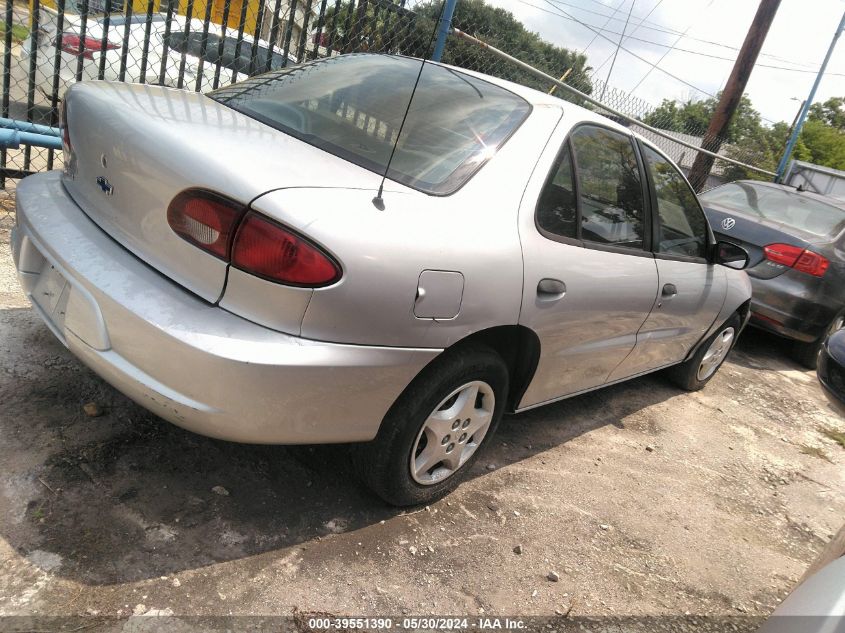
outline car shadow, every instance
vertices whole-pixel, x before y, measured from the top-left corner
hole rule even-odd
[[[791,357],[792,341],[755,327],[748,326],[743,331],[730,357],[733,362],[749,369],[760,370],[764,369],[778,371],[789,370],[810,371]]]
[[[235,444],[203,437],[176,427],[147,412],[102,381],[67,352],[29,309],[0,310],[0,338],[11,332],[0,377],[0,438],[0,459],[4,486],[0,486],[0,534],[22,555],[38,566],[36,550],[58,555],[63,563],[50,573],[90,585],[105,585],[148,579],[311,542],[333,533],[357,530],[410,511],[388,507],[352,480],[343,466],[342,447],[325,447],[313,452],[305,449]],[[491,459],[501,468],[560,445],[602,426],[617,425],[631,413],[681,393],[659,376],[650,376],[516,415],[506,416],[491,448],[469,476],[486,477]],[[98,409],[85,414],[84,404],[95,403]]]

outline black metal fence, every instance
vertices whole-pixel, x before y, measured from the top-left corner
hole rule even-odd
[[[55,127],[58,123],[61,100],[68,87],[76,81],[98,79],[162,85],[203,92],[241,80],[246,77],[312,59],[359,51],[371,51],[416,54],[419,40],[412,0],[31,0],[27,3],[6,1],[3,7],[1,116]],[[25,146],[20,149],[0,149],[0,188],[5,188],[6,180],[57,167],[62,158],[59,150]]]

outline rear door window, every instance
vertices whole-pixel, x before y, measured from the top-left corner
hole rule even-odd
[[[643,151],[652,181],[657,203],[657,238],[654,252],[687,257],[702,258],[706,257],[707,239],[707,223],[703,212],[694,193],[684,178],[668,160],[650,147],[643,145]]]
[[[574,239],[578,239],[578,228],[577,207],[572,160],[568,141],[563,147],[556,161],[549,179],[546,183],[539,199],[536,216],[538,228],[553,236]]]
[[[569,137],[575,159],[577,186],[577,197],[580,213],[580,239],[591,242],[641,250],[644,246],[645,230],[645,220],[643,186],[639,165],[631,138],[621,133],[601,127],[586,125],[578,127]]]

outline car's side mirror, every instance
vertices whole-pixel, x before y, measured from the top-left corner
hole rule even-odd
[[[720,264],[732,269],[739,270],[745,269],[749,263],[749,256],[746,250],[739,246],[730,242],[724,241],[719,241],[714,245],[713,258],[713,263]]]

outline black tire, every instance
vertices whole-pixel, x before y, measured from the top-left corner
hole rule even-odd
[[[704,342],[690,359],[667,370],[666,375],[674,384],[687,391],[696,391],[702,389],[717,372],[735,344],[740,332],[741,320],[738,314],[734,314],[724,323]],[[699,370],[702,366],[702,361],[713,343],[718,337],[723,336],[728,329],[733,327],[733,337],[727,350],[710,373],[700,378]]]
[[[790,357],[806,369],[813,370],[817,368],[818,357],[821,350],[823,339],[810,342],[793,341],[789,350]]]
[[[387,503],[398,506],[408,506],[430,503],[452,491],[465,477],[494,434],[503,414],[509,381],[508,369],[501,357],[494,350],[481,346],[473,346],[448,352],[436,359],[417,376],[399,397],[385,416],[375,440],[352,447],[352,462],[360,480]],[[449,476],[435,483],[424,485],[415,480],[411,470],[411,453],[428,418],[453,391],[473,381],[482,381],[490,387],[495,399],[491,421],[481,441],[468,459]]]
[[[790,356],[796,361],[804,367],[810,370],[815,370],[817,367],[818,357],[825,339],[831,334],[843,327],[843,314],[839,313],[831,322],[828,326],[825,335],[821,336],[818,340],[809,342],[793,341],[790,351]]]

